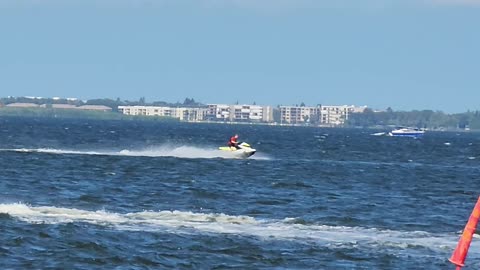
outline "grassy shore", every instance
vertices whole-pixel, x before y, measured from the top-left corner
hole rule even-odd
[[[136,116],[124,115],[120,113],[116,112],[92,111],[88,110],[72,109],[64,109],[42,108],[14,108],[2,107],[0,110],[0,117],[4,116],[13,117],[26,117],[49,118],[72,119],[92,119],[115,120],[137,120],[160,121],[173,121],[171,122],[179,121],[178,119],[171,117],[147,116]]]

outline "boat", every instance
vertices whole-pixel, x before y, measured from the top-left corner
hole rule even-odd
[[[412,128],[400,127],[401,128],[397,128],[389,132],[389,136],[408,137],[420,137],[424,135],[425,131],[426,130],[416,128]]]
[[[255,154],[256,153],[256,149],[252,148],[248,143],[244,142],[238,144],[238,148],[231,146],[219,147],[219,150],[231,153],[234,157],[239,158],[247,158]]]

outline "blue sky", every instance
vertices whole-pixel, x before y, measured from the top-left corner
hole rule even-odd
[[[290,105],[304,102],[308,105],[365,105],[377,109],[391,107],[395,110],[429,109],[447,112],[461,112],[480,109],[480,0],[195,0],[0,0],[0,96],[78,97],[82,99],[103,98],[116,98],[136,100],[143,96],[148,101],[182,101],[187,97],[206,103],[253,103],[271,105]]]

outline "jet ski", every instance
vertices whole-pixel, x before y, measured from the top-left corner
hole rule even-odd
[[[252,148],[248,143],[244,142],[238,144],[238,149],[232,146],[219,147],[219,150],[223,151],[227,151],[231,153],[236,157],[239,158],[247,158],[255,154],[256,150],[257,149]]]

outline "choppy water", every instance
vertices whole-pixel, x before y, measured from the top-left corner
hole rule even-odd
[[[448,261],[477,198],[480,185],[480,133],[428,133],[421,139],[372,136],[372,130],[329,129],[209,124],[182,124],[178,123],[0,118],[0,264],[3,269],[445,269],[455,269]],[[235,132],[260,151],[249,160],[235,159],[216,150]],[[480,240],[474,238],[465,269],[478,269],[480,265]]]

